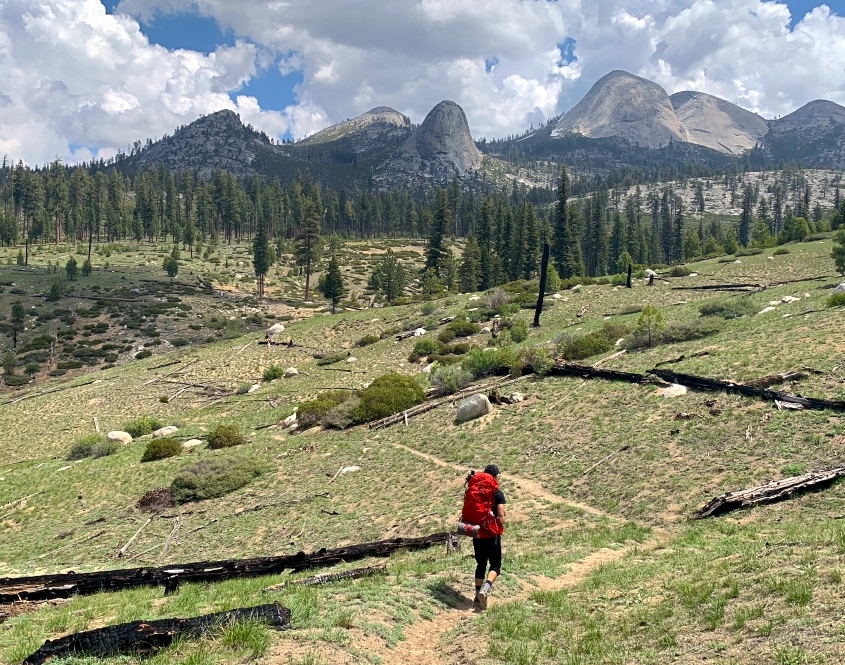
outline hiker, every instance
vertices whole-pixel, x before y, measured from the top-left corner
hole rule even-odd
[[[485,611],[493,583],[501,573],[502,552],[501,535],[504,530],[505,509],[506,499],[498,484],[499,469],[495,464],[488,464],[483,473],[477,474],[473,472],[467,477],[467,489],[465,500],[464,514],[473,508],[466,506],[468,502],[484,502],[484,512],[491,515],[488,523],[481,522],[481,527],[473,541],[474,554],[476,562],[475,580],[475,595],[472,606]],[[489,562],[489,574],[487,571]]]

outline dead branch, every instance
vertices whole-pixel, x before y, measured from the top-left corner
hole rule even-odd
[[[320,585],[332,582],[350,579],[357,579],[386,573],[386,565],[382,565],[366,567],[335,573],[322,574],[288,582],[284,582],[267,587],[262,590],[266,592],[281,590],[288,586],[309,586]]]
[[[700,351],[689,355],[691,356],[682,355],[676,358],[668,360],[662,361],[656,364],[655,367],[660,367],[661,365],[672,364],[676,364],[681,362],[688,358],[693,358],[707,356],[711,353],[708,351]]]
[[[624,349],[620,351],[605,357],[601,359],[592,365],[594,367],[598,367],[610,361],[620,357],[626,353]]]
[[[47,640],[39,649],[24,660],[22,665],[42,665],[54,658],[78,654],[99,657],[105,657],[125,653],[149,653],[170,645],[177,639],[196,638],[221,626],[243,621],[259,621],[277,629],[290,628],[291,612],[277,603],[233,610],[186,619],[163,619],[152,621],[141,620],[73,634],[56,640]]]
[[[117,554],[118,558],[122,558],[143,530],[153,521],[153,517],[150,517],[135,533],[125,545],[121,547]]]
[[[450,534],[443,532],[417,538],[397,538],[327,550],[323,549],[310,554],[302,552],[285,556],[199,562],[158,567],[131,568],[84,573],[53,574],[14,578],[0,578],[0,605],[21,601],[36,601],[146,586],[161,586],[176,576],[182,583],[197,582],[212,582],[227,579],[278,574],[285,570],[299,571],[309,568],[324,567],[371,557],[384,557],[401,550],[416,550],[444,543]]]
[[[594,303],[590,302],[581,307],[576,315],[579,318],[583,317],[592,307]]]
[[[81,383],[70,386],[63,386],[44,391],[39,393],[26,395],[6,402],[0,403],[1,406],[14,404],[25,400],[39,397],[61,391],[73,389],[93,384],[102,380],[100,379],[93,379]]]
[[[745,382],[745,385],[756,388],[768,388],[772,386],[782,384],[786,382],[806,379],[809,376],[803,372],[797,371],[791,372],[768,375],[755,380]]]
[[[223,361],[223,365],[227,364],[241,353],[254,342],[249,342],[243,346],[235,353],[230,356],[230,357]]]
[[[41,559],[45,558],[50,555],[92,540],[106,533],[105,529],[96,533],[74,542],[64,546],[39,555],[36,559]]]
[[[691,515],[690,519],[701,519],[723,513],[740,508],[745,508],[760,504],[770,503],[786,499],[795,493],[811,489],[818,489],[828,486],[837,479],[845,475],[845,465],[818,472],[812,472],[771,482],[765,485],[734,492],[730,492],[714,498],[704,506]]]
[[[582,477],[588,474],[596,468],[601,465],[608,461],[620,453],[631,449],[631,445],[625,445],[618,450],[608,455],[582,473]]]
[[[158,558],[158,562],[161,563],[164,559],[166,555],[171,543],[174,536],[180,529],[182,524],[182,516],[180,515],[177,519],[169,535],[168,535],[161,553]]]

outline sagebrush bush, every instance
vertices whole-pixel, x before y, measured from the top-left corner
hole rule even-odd
[[[119,442],[106,439],[103,439],[92,447],[91,456],[95,459],[108,456],[115,454],[120,449],[121,445]]]
[[[274,364],[266,368],[263,373],[263,380],[268,382],[275,380],[284,376],[285,369],[280,366]]]
[[[670,277],[685,277],[690,275],[692,271],[686,266],[682,265],[677,265],[672,267],[668,273]]]
[[[246,443],[247,439],[241,434],[240,429],[234,425],[219,424],[207,435],[209,449],[218,449],[232,447]]]
[[[454,337],[467,337],[476,334],[480,331],[480,326],[467,320],[454,320],[446,326],[446,330],[450,330],[454,335]]]
[[[830,308],[834,307],[845,306],[845,294],[839,293],[841,294],[833,294],[829,296],[826,302],[826,307]]]
[[[364,336],[357,341],[357,347],[365,347],[374,344],[380,340],[379,335],[369,334]]]
[[[264,473],[265,469],[258,461],[248,458],[229,458],[225,459],[202,460],[186,467],[179,472],[171,483],[171,494],[175,503],[179,504],[219,497],[245,486]]]
[[[153,354],[150,350],[143,350],[137,353],[136,353],[134,357],[139,360],[143,359],[148,358]]]
[[[325,366],[335,364],[344,360],[348,357],[348,352],[337,352],[339,353],[330,354],[317,359],[315,362],[316,365],[321,366]]]
[[[345,429],[355,423],[355,412],[360,404],[360,399],[353,395],[336,406],[328,410],[321,421],[322,426],[327,429]]]
[[[614,343],[599,331],[570,337],[561,341],[557,350],[557,354],[561,357],[567,360],[572,361],[585,359],[608,351],[614,348]]]
[[[524,341],[528,338],[528,324],[526,320],[521,318],[512,320],[509,325],[503,326],[509,331],[511,339],[514,343],[520,343]]]
[[[155,418],[148,416],[142,416],[125,424],[123,430],[130,434],[134,439],[142,436],[147,435],[164,426],[163,422]]]
[[[486,348],[485,349],[475,348],[462,357],[462,366],[476,377],[480,377],[495,374],[507,374],[518,358],[516,351],[510,347]]]
[[[674,324],[666,327],[661,333],[659,343],[663,344],[667,344],[700,339],[720,332],[724,327],[724,322],[716,317],[707,317],[686,323]]]
[[[182,450],[182,445],[178,440],[171,438],[159,438],[148,442],[141,458],[141,462],[147,462],[154,461],[171,457],[181,454]]]
[[[384,418],[422,403],[425,399],[424,389],[412,378],[394,373],[390,373],[377,378],[365,389],[359,392],[361,402],[354,413],[356,423],[364,423]]]
[[[66,456],[66,460],[71,461],[75,461],[87,458],[92,456],[94,446],[102,442],[103,438],[98,435],[90,435],[81,438],[74,443]]]
[[[777,248],[773,253],[773,256],[777,256],[786,255],[790,254],[790,250],[784,247],[779,247],[781,248]]]
[[[313,400],[307,401],[300,404],[297,413],[297,421],[300,427],[304,429],[320,424],[326,416],[331,410],[344,402],[351,397],[351,391],[344,391],[338,390],[324,393]]]
[[[462,367],[456,364],[447,366],[439,365],[431,372],[429,379],[432,386],[436,389],[438,394],[443,395],[447,395],[452,394],[470,385],[474,378],[472,372]]]
[[[705,303],[699,307],[699,312],[702,317],[720,317],[724,319],[733,319],[756,314],[758,308],[748,296],[721,299],[713,302]]]
[[[750,248],[742,248],[738,250],[735,254],[735,256],[740,257],[758,255],[763,253],[764,249],[756,247]]]
[[[431,338],[424,337],[418,340],[414,345],[413,354],[419,357],[428,356],[433,354],[442,353],[444,345],[443,343]]]
[[[520,351],[517,363],[511,369],[511,374],[515,376],[519,376],[523,374],[526,369],[532,371],[536,374],[541,375],[545,375],[551,370],[554,365],[554,357],[551,351],[544,347],[527,347]]]

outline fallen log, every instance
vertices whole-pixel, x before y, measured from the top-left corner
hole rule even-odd
[[[750,291],[765,288],[765,285],[758,283],[740,283],[736,284],[716,284],[706,285],[688,286],[672,287],[672,290],[683,290],[706,291],[712,290],[721,291]]]
[[[820,489],[829,485],[837,479],[845,475],[845,465],[818,472],[812,472],[771,482],[765,485],[734,492],[730,492],[714,498],[690,516],[690,519],[701,519],[741,508],[751,507],[755,505],[776,502],[789,497],[794,493],[812,489]]]
[[[807,378],[808,374],[798,371],[792,372],[773,374],[751,381],[745,382],[745,385],[755,388],[768,388],[773,386],[782,384],[789,381],[798,381]]]
[[[585,378],[595,378],[632,383],[641,383],[647,379],[646,375],[635,373],[602,369],[598,367],[588,366],[569,363],[564,360],[560,360],[550,369],[549,374],[560,376],[569,376]]]
[[[176,639],[195,638],[223,626],[240,621],[259,621],[277,629],[290,628],[291,612],[277,602],[250,608],[237,609],[185,619],[163,619],[151,621],[135,621],[73,634],[54,640],[47,640],[39,649],[24,660],[22,665],[42,665],[54,658],[73,655],[104,657],[130,653],[148,653],[171,645]]]
[[[335,573],[322,574],[288,582],[272,585],[263,589],[263,591],[268,592],[280,590],[285,588],[289,585],[294,586],[311,586],[349,579],[357,579],[386,573],[386,565],[380,565],[361,568]]]
[[[376,557],[387,556],[397,551],[421,549],[445,542],[449,534],[444,532],[417,538],[398,538],[332,549],[324,549],[308,554],[302,552],[292,555],[178,564],[166,566],[122,569],[84,573],[51,574],[14,578],[0,578],[0,605],[21,601],[36,601],[146,586],[161,586],[176,577],[183,583],[194,582],[211,582],[240,577],[253,577],[280,573],[285,570],[295,571],[353,561],[372,556]]]
[[[660,370],[655,368],[650,373],[669,382],[683,385],[689,388],[712,391],[717,391],[742,394],[746,396],[762,398],[768,401],[799,404],[806,409],[845,411],[845,401],[834,401],[812,398],[806,398],[788,393],[774,391],[767,388],[756,388],[752,386],[673,372],[669,370]]]

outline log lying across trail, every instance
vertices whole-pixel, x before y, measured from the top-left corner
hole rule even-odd
[[[290,628],[291,611],[277,603],[273,603],[249,608],[238,609],[186,619],[163,619],[151,621],[136,621],[73,634],[54,640],[47,640],[38,650],[23,661],[23,665],[42,665],[54,658],[75,655],[104,657],[128,653],[147,653],[169,646],[177,639],[188,637],[195,638],[222,626],[241,621],[255,621],[264,623],[276,629]]]
[[[730,492],[714,498],[703,507],[691,515],[690,519],[700,519],[731,511],[736,509],[751,507],[758,504],[771,503],[787,498],[797,492],[825,487],[845,475],[845,465],[818,472],[812,472],[771,482],[765,485],[734,492]]]
[[[37,601],[132,588],[142,586],[171,586],[175,583],[212,582],[239,577],[253,577],[280,573],[285,570],[295,571],[353,561],[372,556],[387,556],[397,551],[420,549],[447,542],[449,534],[444,532],[418,538],[397,538],[328,550],[324,548],[311,554],[300,552],[294,555],[202,562],[156,567],[122,569],[84,573],[73,573],[13,578],[0,578],[0,605],[21,601]]]

